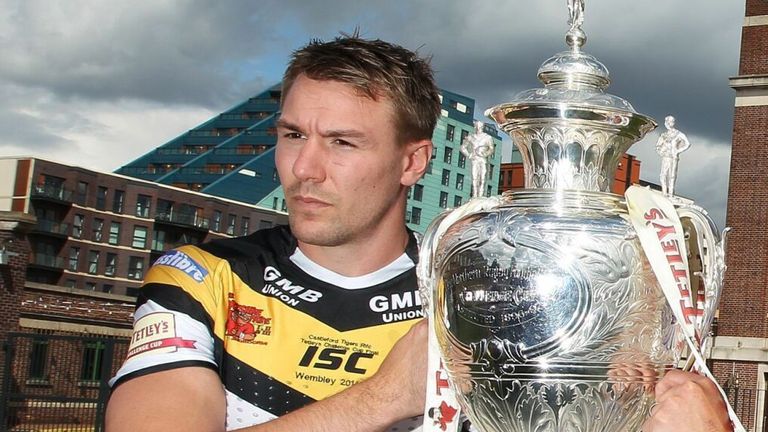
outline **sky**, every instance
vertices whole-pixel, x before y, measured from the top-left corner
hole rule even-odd
[[[461,1],[457,0],[266,0],[252,1],[154,0],[119,2],[92,0],[0,0],[0,130],[0,156],[36,156],[101,171],[111,171],[280,81],[289,53],[314,38],[326,40],[358,28],[364,37],[385,39],[431,57],[440,87],[475,99],[477,116],[488,107],[509,101],[520,91],[541,86],[535,76],[540,63],[565,48],[567,8],[564,0]],[[703,205],[721,228],[725,222],[734,95],[727,78],[737,75],[744,2],[716,0],[586,0],[584,27],[588,40],[584,49],[607,66],[613,80],[608,92],[628,100],[640,112],[655,118],[661,126],[629,150],[642,161],[641,178],[658,184],[660,162],[653,148],[667,114],[675,115],[678,129],[687,135],[693,146],[681,156],[676,192]]]

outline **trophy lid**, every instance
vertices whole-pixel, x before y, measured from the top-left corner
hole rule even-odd
[[[581,27],[583,22],[584,0],[568,0],[570,28],[565,37],[569,49],[556,54],[545,61],[538,70],[538,77],[545,87],[526,90],[517,94],[512,101],[487,109],[485,114],[497,122],[500,128],[509,134],[521,152],[526,173],[526,187],[531,188],[587,190],[609,192],[614,173],[623,152],[657,126],[654,120],[636,111],[629,102],[622,98],[605,92],[610,83],[609,71],[598,59],[582,50],[587,38]]]

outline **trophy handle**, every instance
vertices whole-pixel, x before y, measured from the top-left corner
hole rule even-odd
[[[718,306],[723,287],[724,274],[727,267],[725,263],[725,251],[727,235],[731,228],[726,228],[719,234],[716,226],[703,208],[691,203],[683,203],[676,200],[676,209],[686,234],[687,249],[690,253],[689,262],[689,271],[693,280],[692,287],[698,292],[691,292],[692,303],[704,312],[697,320],[695,328],[697,339],[699,340],[702,353],[706,352],[706,346],[709,334]]]

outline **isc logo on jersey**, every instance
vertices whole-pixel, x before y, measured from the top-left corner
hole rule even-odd
[[[172,267],[182,271],[188,275],[198,283],[203,281],[208,272],[206,269],[201,266],[186,254],[177,250],[170,251],[158,259],[153,265],[159,265]]]

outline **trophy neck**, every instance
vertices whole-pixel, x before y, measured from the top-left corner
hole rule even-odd
[[[566,190],[601,192],[610,192],[619,162],[628,148],[656,126],[650,118],[633,112],[589,107],[545,104],[513,104],[498,106],[491,112],[491,116],[512,139],[522,156],[525,174],[525,187],[531,189]]]

